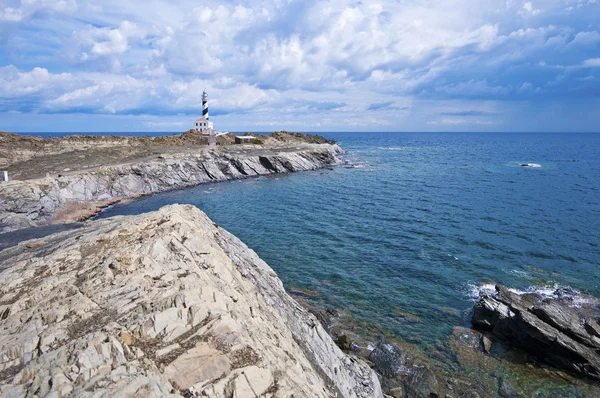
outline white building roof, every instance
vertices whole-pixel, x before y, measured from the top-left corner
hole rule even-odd
[[[243,139],[255,139],[255,137],[253,136],[236,136],[236,138]]]
[[[211,121],[205,118],[200,118],[198,119],[197,119],[193,122],[209,122]]]

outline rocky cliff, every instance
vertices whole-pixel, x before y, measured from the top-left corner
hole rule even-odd
[[[304,144],[298,147],[278,148],[250,148],[234,150],[200,150],[195,153],[184,152],[154,156],[128,163],[95,168],[91,170],[78,172],[69,170],[67,174],[29,180],[0,183],[0,232],[39,225],[50,221],[54,213],[69,203],[103,201],[112,199],[159,192],[186,187],[208,182],[213,182],[276,173],[310,170],[324,167],[338,163],[337,154],[343,153],[340,147],[334,144]]]
[[[341,352],[316,319],[286,294],[275,272],[239,240],[212,222],[204,213],[192,206],[172,205],[153,213],[88,222],[81,228],[26,242],[0,252],[0,374],[0,395],[9,397],[118,396],[301,397],[381,397],[382,393],[376,375],[365,363]]]

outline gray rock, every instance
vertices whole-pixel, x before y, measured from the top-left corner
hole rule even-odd
[[[507,305],[491,297],[484,296],[476,303],[472,320],[473,325],[483,327],[492,327],[500,321],[506,318],[510,318],[514,316],[514,314]]]
[[[275,397],[295,396],[310,397],[383,397],[381,387],[374,371],[365,363],[342,352],[313,316],[287,295],[273,270],[239,240],[214,224],[204,213],[192,206],[172,205],[153,213],[88,222],[82,228],[44,237],[46,244],[39,247],[32,242],[0,251],[0,290],[3,294],[0,312],[3,318],[0,324],[0,396],[119,396],[178,397],[185,396],[246,397],[255,393]]]
[[[205,183],[272,174],[312,170],[341,163],[335,156],[344,152],[336,144],[306,144],[294,150],[282,148],[265,149],[248,153],[237,152],[233,154],[219,151],[206,151],[195,154],[166,155],[139,163],[101,167],[92,171],[85,171],[64,176],[42,178],[33,180],[19,181],[15,180],[0,185],[0,232],[6,232],[49,222],[54,214],[69,202],[93,202],[173,190]]]
[[[600,340],[594,335],[589,333],[582,323],[580,318],[576,312],[566,304],[556,300],[547,300],[533,307],[530,311],[542,320],[575,340],[593,348],[600,348]]]
[[[384,376],[385,379],[392,381],[397,378],[400,379],[403,375],[408,373],[409,369],[409,357],[396,346],[387,340],[383,339],[377,343],[377,344],[367,359],[372,362],[377,372]],[[390,388],[397,387],[403,383],[399,381],[394,385],[389,386]]]
[[[521,398],[522,396],[507,382],[504,379],[500,378],[499,381],[498,395],[503,398]]]
[[[587,318],[584,326],[587,332],[591,335],[596,337],[600,337],[600,326],[595,320],[591,318]]]
[[[485,353],[489,353],[491,350],[492,346],[492,342],[488,337],[484,336],[483,335],[481,340],[482,342],[483,350]]]
[[[600,342],[591,321],[585,324],[575,310],[557,299],[542,297],[536,294],[518,294],[498,285],[494,296],[482,296],[476,305],[472,321],[474,326],[491,329],[493,334],[501,339],[524,349],[547,363],[574,373],[600,380],[600,356],[597,349]]]
[[[409,354],[396,345],[387,340],[381,339],[377,344],[367,359],[373,363],[373,367],[382,377],[382,383],[385,389],[393,396],[403,396],[400,394],[405,394],[410,397],[434,397],[439,396],[440,390],[440,386],[436,376],[430,368],[414,360]]]
[[[339,336],[336,342],[339,347],[343,350],[346,351],[350,350],[352,342],[347,334],[342,334],[344,335]]]

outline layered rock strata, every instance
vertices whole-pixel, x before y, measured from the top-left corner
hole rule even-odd
[[[83,228],[47,236],[44,240],[30,241],[0,252],[0,377],[0,395],[13,397],[114,396],[177,397],[188,396],[231,397],[383,397],[375,372],[357,358],[343,354],[316,319],[288,296],[274,271],[238,239],[219,227],[197,208],[187,205],[172,205],[148,214],[87,222]]]
[[[558,299],[561,295],[559,290],[552,298],[535,293],[519,294],[497,284],[495,295],[483,295],[475,306],[472,322],[474,326],[491,330],[494,335],[501,339],[524,349],[545,362],[556,367],[600,381],[600,328],[593,316],[583,314],[577,311],[565,300]]]
[[[39,225],[50,221],[54,213],[69,203],[105,201],[111,199],[159,192],[186,187],[208,182],[214,182],[277,173],[311,170],[325,167],[338,163],[337,154],[343,153],[340,147],[334,144],[306,144],[297,148],[281,148],[230,152],[217,150],[213,151],[201,151],[196,154],[167,154],[127,164],[100,167],[94,170],[23,181],[14,181],[0,184],[0,232]]]

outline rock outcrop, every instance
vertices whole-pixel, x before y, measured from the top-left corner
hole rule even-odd
[[[65,155],[74,153],[78,155],[84,152],[93,158],[97,155],[104,155],[105,160],[112,158],[139,158],[162,152],[181,152],[191,148],[198,150],[208,145],[208,139],[191,130],[182,134],[155,136],[121,136],[99,135],[71,135],[59,137],[44,138],[36,136],[9,133],[0,131],[0,168],[4,168],[31,160],[37,160],[56,155],[61,155],[61,160]],[[263,135],[258,135],[263,143],[268,147],[302,145],[307,144],[335,144],[335,141],[316,135],[281,131]],[[234,143],[234,137],[231,133],[217,136],[217,146],[226,146]]]
[[[490,329],[495,336],[526,350],[546,363],[568,371],[600,381],[600,329],[594,318],[580,313],[567,303],[560,291],[555,292],[554,297],[543,296],[537,293],[517,293],[497,284],[495,295],[483,295],[475,306],[472,322],[475,327]]]
[[[332,144],[306,144],[297,148],[251,149],[234,151],[204,150],[197,153],[169,154],[157,156],[132,163],[101,167],[89,171],[22,181],[12,181],[0,184],[0,232],[39,225],[49,222],[55,212],[63,207],[68,203],[105,201],[111,199],[159,192],[192,186],[197,184],[243,178],[267,174],[311,170],[337,164],[336,154],[344,153],[339,146]]]
[[[343,354],[316,319],[286,294],[275,272],[239,240],[215,224],[194,206],[171,205],[152,213],[87,222],[82,228],[47,236],[42,240],[29,241],[0,252],[0,379],[0,395],[9,397],[118,396],[172,397],[191,396],[229,397],[383,397],[375,372],[357,358]]]

